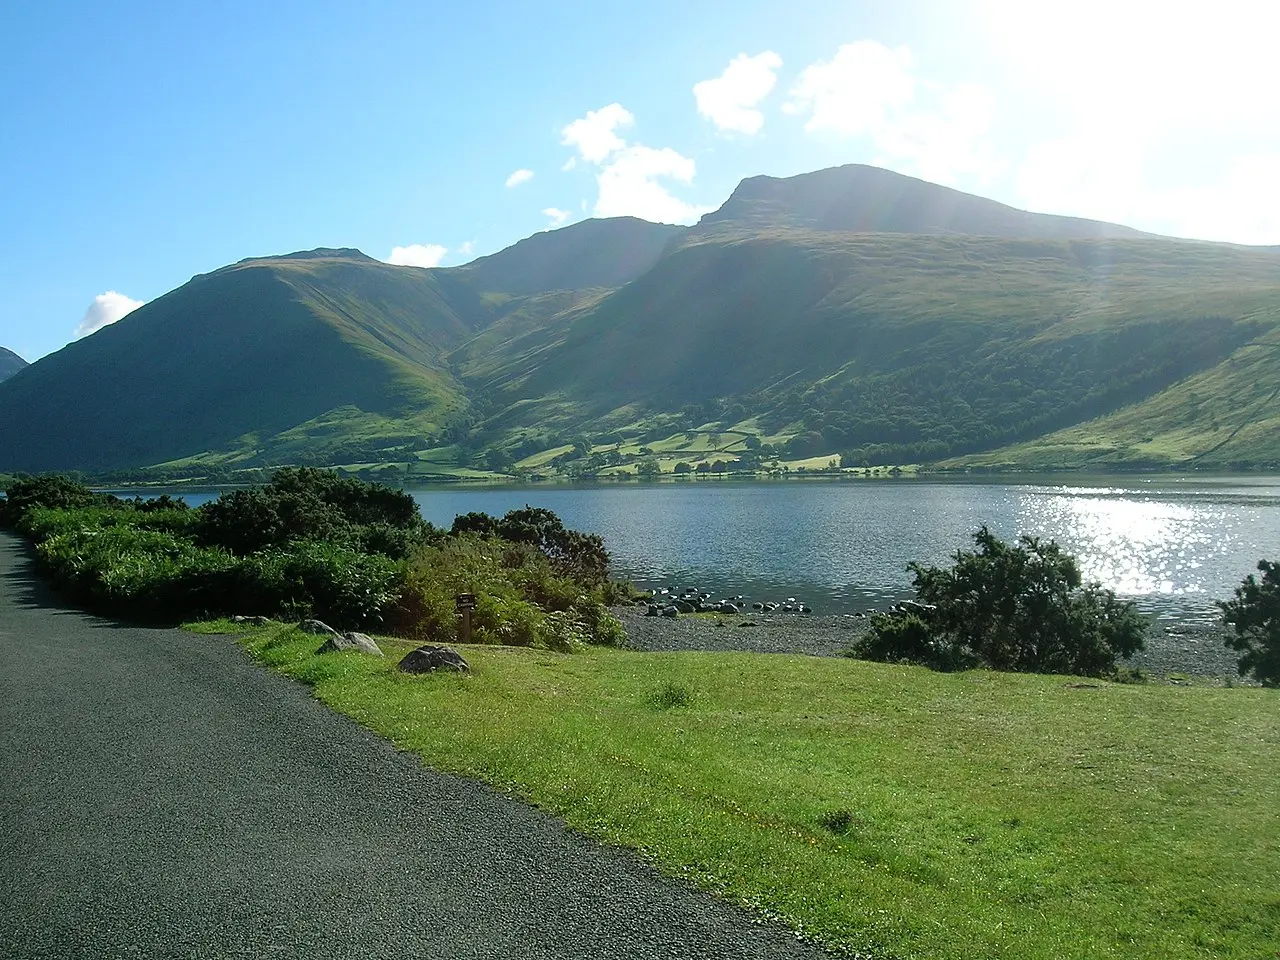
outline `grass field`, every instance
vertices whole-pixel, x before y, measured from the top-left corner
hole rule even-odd
[[[316,697],[438,768],[481,779],[555,813],[592,838],[633,848],[661,868],[789,923],[828,944],[880,958],[1260,958],[1273,956],[1280,938],[1280,700],[1275,691],[1081,683],[1069,678],[976,672],[952,674],[842,660],[751,654],[645,654],[597,648],[569,656],[516,648],[464,648],[474,675],[409,677],[393,669],[406,644],[382,640],[386,659],[356,654],[314,655],[318,639],[274,627],[242,641],[256,658],[313,687]]]

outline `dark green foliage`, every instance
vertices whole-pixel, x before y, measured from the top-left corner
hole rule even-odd
[[[909,613],[875,618],[870,633],[855,646],[854,655],[873,659],[921,662],[944,670],[979,664],[998,670],[1103,676],[1115,670],[1117,659],[1131,656],[1145,645],[1146,622],[1130,603],[1117,600],[1113,592],[1094,584],[1084,584],[1076,562],[1053,542],[1025,536],[1014,546],[1001,541],[984,527],[974,535],[977,551],[957,551],[954,566],[947,568],[910,564],[918,601],[924,605]]]
[[[554,513],[546,509],[527,507],[509,512],[500,520],[483,513],[470,513],[456,517],[451,530],[452,534],[473,533],[485,536],[494,536],[516,543],[531,544],[546,556],[558,573],[591,588],[601,587],[608,581],[609,557],[602,538],[597,535],[568,530]]]
[[[411,495],[384,486],[341,477],[333,472],[309,468],[288,468],[277,471],[265,487],[230,492],[199,508],[200,519],[196,536],[201,545],[224,547],[239,555],[299,541],[322,541],[403,558],[433,531],[422,521]]]
[[[1254,574],[1249,574],[1235,591],[1235,599],[1219,603],[1225,621],[1234,628],[1234,634],[1226,641],[1230,648],[1241,653],[1238,666],[1241,676],[1251,673],[1264,687],[1280,687],[1280,563],[1264,560],[1259,561],[1257,568],[1262,576],[1260,582]]]
[[[892,663],[909,663],[926,665],[936,670],[949,671],[969,669],[981,664],[980,658],[953,637],[943,634],[936,634],[919,615],[907,613],[903,614],[874,614],[871,621],[871,629],[854,644],[848,655],[861,659]]]
[[[59,474],[30,475],[19,474],[8,484],[2,517],[4,524],[11,527],[16,526],[26,512],[33,507],[45,507],[67,509],[84,507],[104,502],[104,497],[95,493],[82,483]]]

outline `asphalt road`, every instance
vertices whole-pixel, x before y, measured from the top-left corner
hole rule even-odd
[[[34,576],[25,549],[15,537],[0,533],[0,956],[8,958],[188,957],[351,958],[689,958],[820,957],[819,951],[729,905],[659,876],[631,855],[592,844],[552,818],[467,780],[438,774],[312,700],[305,688],[256,666],[228,639],[116,624],[66,608]]]

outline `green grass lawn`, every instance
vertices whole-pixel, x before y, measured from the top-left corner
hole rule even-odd
[[[949,674],[845,660],[750,654],[647,654],[596,648],[570,656],[517,648],[464,648],[474,675],[411,677],[393,669],[408,644],[382,640],[386,659],[356,654],[314,655],[319,639],[276,627],[243,640],[253,656],[314,688],[315,696],[437,768],[479,778],[561,816],[568,824],[596,839],[636,849],[662,869],[785,921],[828,944],[890,958],[1259,958],[1275,956],[1280,932],[1280,693],[1259,689],[1117,685],[1069,678],[976,672]]]

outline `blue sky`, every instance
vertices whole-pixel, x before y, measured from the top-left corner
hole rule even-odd
[[[1242,243],[1280,244],[1280,112],[1274,75],[1280,4],[1239,2],[1185,9],[1174,4],[1009,3],[651,0],[645,3],[275,3],[0,4],[0,284],[0,342],[31,361],[201,273],[242,258],[323,246],[355,246],[380,259],[449,265],[496,251],[536,231],[589,216],[626,214],[686,223],[722,202],[741,178],[758,174],[785,176],[847,162],[876,163],[1031,209],[1114,220],[1157,232]]]

